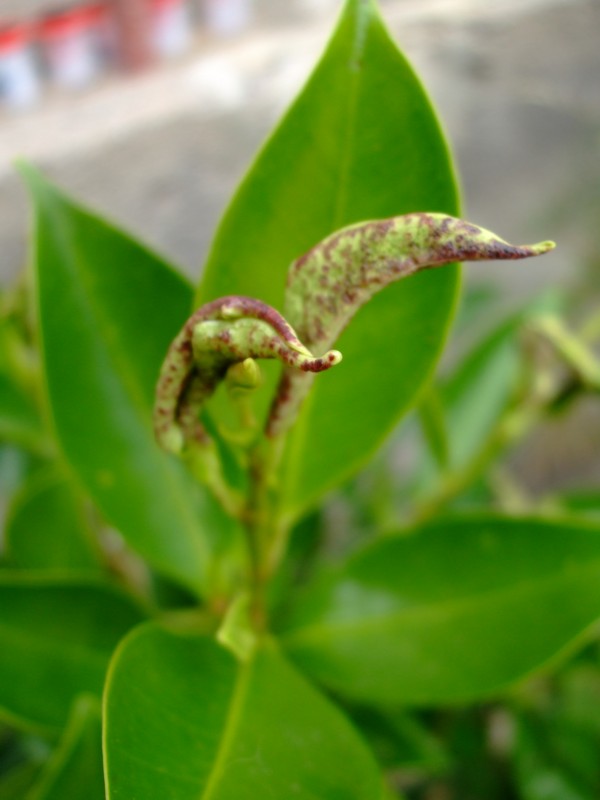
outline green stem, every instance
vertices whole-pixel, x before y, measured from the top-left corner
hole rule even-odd
[[[549,341],[561,357],[588,387],[596,391],[600,391],[600,366],[595,354],[589,348],[584,340],[569,331],[558,317],[548,316],[535,320],[534,329]]]
[[[516,409],[505,417],[470,461],[462,468],[450,473],[431,496],[414,510],[408,523],[408,527],[419,525],[439,514],[447,505],[469,487],[485,470],[490,463],[497,458],[499,454],[523,436],[537,421],[540,415],[538,409]]]
[[[256,628],[260,631],[264,630],[266,623],[266,613],[265,592],[269,574],[266,563],[266,553],[268,549],[269,532],[272,522],[272,510],[269,495],[269,475],[264,451],[259,445],[250,454],[250,486],[244,520],[247,536],[250,564],[251,617]]]

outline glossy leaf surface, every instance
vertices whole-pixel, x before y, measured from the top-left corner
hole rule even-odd
[[[76,701],[70,719],[55,753],[49,761],[34,788],[27,795],[26,800],[104,800],[105,796],[103,771],[100,703],[95,697],[83,696]]]
[[[23,486],[11,507],[6,529],[8,557],[10,565],[15,567],[36,570],[66,569],[96,572],[100,571],[100,553],[89,526],[83,501],[69,481],[53,468],[33,475]]]
[[[370,754],[343,715],[284,659],[270,644],[260,648],[248,663],[241,664],[227,651],[208,638],[177,636],[150,624],[133,633],[120,648],[112,664],[107,689],[105,709],[105,747],[109,800],[129,800],[137,796],[150,800],[249,800],[265,797],[310,800],[377,800],[381,795],[380,777]]]
[[[314,677],[342,693],[369,702],[425,705],[470,700],[491,694],[533,671],[576,642],[600,616],[600,528],[559,522],[481,516],[441,520],[408,537],[383,540],[366,549],[332,577],[306,591],[287,623],[283,641],[293,659]]]
[[[350,0],[325,54],[305,88],[259,156],[228,211],[219,230],[197,299],[203,302],[232,292],[253,296],[281,309],[288,266],[292,261],[335,230],[350,223],[418,211],[457,212],[456,192],[446,147],[429,104],[415,76],[390,39],[372,2]],[[438,355],[454,301],[457,282],[455,269],[449,268],[434,274],[421,275],[386,289],[358,313],[336,346],[344,354],[344,363],[316,382],[289,450],[288,505],[295,511],[315,503],[321,494],[352,473],[370,455],[401,414],[410,405]]]
[[[159,259],[119,231],[74,204],[28,167],[23,169],[36,206],[36,261],[39,316],[46,377],[54,422],[64,452],[100,508],[133,547],[159,569],[198,591],[208,556],[199,514],[191,500],[194,492],[183,470],[160,450],[153,440],[151,414],[156,376],[169,343],[189,311],[190,293],[187,285]]]
[[[142,619],[142,613],[127,596],[99,584],[37,577],[1,572],[0,581],[0,714],[17,723],[49,731],[60,729],[67,720],[72,702],[77,695],[86,692],[100,696],[109,659],[118,642],[130,628]]]

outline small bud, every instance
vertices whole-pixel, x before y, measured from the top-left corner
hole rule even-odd
[[[231,389],[254,390],[260,386],[262,378],[260,367],[254,358],[246,358],[244,361],[238,362],[229,367],[226,376],[226,381]]]
[[[156,391],[154,418],[155,436],[160,445],[167,450],[180,454],[187,448],[202,448],[210,439],[200,420],[200,410],[224,377],[233,392],[253,390],[260,384],[261,376],[256,358],[279,359],[290,369],[312,372],[325,371],[340,362],[341,356],[336,352],[329,352],[320,358],[315,356],[301,343],[292,327],[276,310],[257,300],[240,296],[229,296],[203,306],[190,317],[171,345],[161,369]]]

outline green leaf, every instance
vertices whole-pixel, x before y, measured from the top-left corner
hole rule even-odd
[[[545,312],[556,309],[560,302],[554,293],[548,292],[498,323],[477,339],[450,374],[440,381],[440,402],[445,410],[448,445],[448,460],[451,468],[464,468],[486,444],[514,395],[521,366],[521,356],[519,350],[518,332],[521,327]]]
[[[23,354],[24,345],[13,321],[10,317],[6,307],[9,303],[3,293],[0,297],[0,440],[15,444],[37,453],[45,453],[48,445],[38,409],[33,394],[33,389],[26,377],[27,369],[23,369],[22,359],[28,358]]]
[[[180,465],[161,452],[153,440],[151,417],[155,381],[168,345],[189,312],[190,289],[166,264],[122,233],[71,202],[30,167],[21,168],[34,199],[36,214],[35,254],[40,330],[48,391],[55,427],[66,456],[103,513],[121,532],[130,545],[158,569],[197,591],[206,582],[207,545],[200,517],[204,510],[194,509],[195,490]]]
[[[493,694],[574,646],[600,616],[600,529],[581,524],[483,516],[438,520],[411,536],[379,541],[358,554],[332,576],[307,589],[284,626],[284,646],[297,663],[312,676],[345,695],[367,702],[426,705],[470,700]]]
[[[518,725],[518,743],[515,749],[515,773],[520,795],[524,800],[591,800],[598,796],[597,755],[597,740],[592,751],[595,755],[596,779],[586,786],[586,780],[579,774],[571,772],[565,765],[559,753],[551,751],[544,739],[544,729],[521,719]],[[575,731],[570,731],[571,735],[577,734]]]
[[[456,190],[446,147],[437,122],[421,86],[388,35],[372,2],[350,0],[323,58],[305,88],[263,150],[237,194],[220,227],[196,301],[203,302],[232,293],[246,294],[281,309],[288,266],[292,261],[335,230],[351,223],[417,211],[457,212]],[[436,274],[425,274],[388,288],[361,310],[337,344],[346,361],[329,374],[319,376],[290,446],[287,504],[296,512],[317,502],[321,495],[357,470],[413,401],[439,354],[454,303],[457,286],[457,272],[450,267]],[[263,397],[263,409],[274,384],[270,381]]]
[[[418,416],[423,436],[428,446],[428,450],[434,460],[439,470],[445,470],[449,464],[449,449],[448,433],[441,395],[436,385],[431,383],[423,393],[418,408]]]
[[[63,569],[67,570],[99,572],[101,568],[99,546],[93,541],[93,533],[88,522],[83,500],[69,481],[57,468],[52,467],[30,477],[23,486],[11,505],[6,527],[8,559],[11,566],[34,570]]]
[[[8,771],[0,776],[0,800],[21,800],[26,795],[26,791],[32,786],[40,770],[40,766],[32,762],[26,762],[12,768]]]
[[[88,692],[100,696],[106,670],[112,652],[123,635],[142,618],[142,613],[129,597],[104,585],[72,579],[49,578],[0,572],[0,581],[0,714],[16,724],[51,732],[61,729],[68,717],[73,700],[79,694]]]
[[[352,710],[351,716],[371,746],[379,762],[388,770],[416,770],[425,771],[431,774],[448,771],[451,763],[449,756],[444,750],[441,744],[427,729],[417,717],[396,709],[381,710],[370,707],[362,707]]]
[[[345,717],[328,700],[304,680],[270,643],[261,646],[250,660],[242,664],[210,638],[169,634],[155,625],[146,625],[129,635],[113,660],[107,685],[105,705],[105,751],[109,800],[130,800],[136,796],[148,800],[249,800],[265,797],[305,800],[341,799],[372,800],[381,797],[380,777],[371,756]]]
[[[14,443],[37,452],[41,449],[41,443],[44,442],[45,437],[37,411],[31,400],[21,388],[12,380],[10,376],[0,371],[0,440]]]
[[[519,316],[505,321],[479,342],[475,346],[448,379],[442,384],[441,401],[447,412],[447,422],[450,445],[449,461],[452,467],[463,467],[486,440],[506,406],[514,389],[519,369],[519,357],[516,338],[516,328],[523,317]]]
[[[100,704],[96,698],[89,696],[83,696],[76,701],[70,718],[58,748],[49,761],[35,786],[27,796],[25,800],[104,800],[105,796],[102,755],[102,746]]]
[[[34,784],[48,755],[49,747],[38,739],[18,733],[13,729],[6,729],[0,723],[0,800],[23,800],[27,792]]]
[[[560,496],[557,500],[561,508],[580,517],[588,517],[592,519],[596,519],[600,518],[600,491],[597,489],[579,489]]]

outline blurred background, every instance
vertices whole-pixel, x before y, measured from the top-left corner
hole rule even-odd
[[[26,203],[11,163],[17,155],[33,160],[83,201],[110,215],[194,275],[198,274],[219,215],[256,149],[304,81],[325,44],[341,3],[336,0],[116,0],[63,3],[58,0],[2,0],[0,11],[0,275],[5,278],[17,271],[25,257]],[[553,237],[560,249],[551,257],[492,270],[513,297],[533,294],[556,278],[576,292],[597,282],[597,236],[600,201],[600,4],[595,0],[382,0],[381,6],[394,37],[421,74],[438,107],[459,164],[466,215],[517,243]]]

